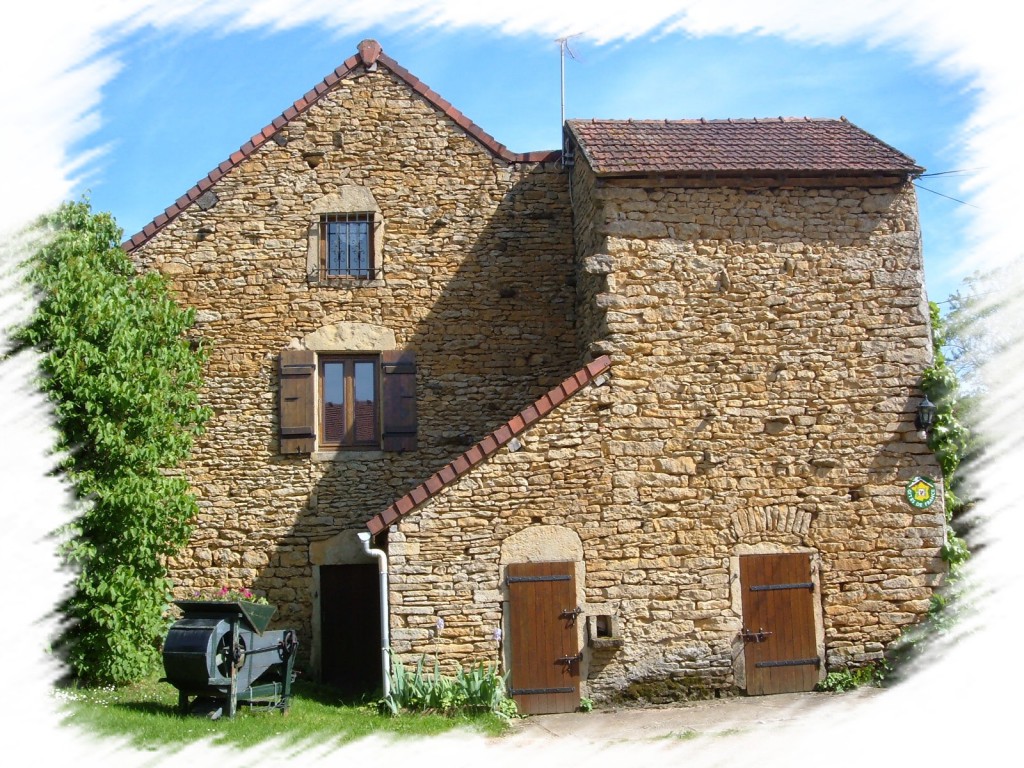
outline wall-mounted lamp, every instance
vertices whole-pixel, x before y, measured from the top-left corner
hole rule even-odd
[[[924,432],[928,432],[933,427],[937,411],[937,406],[928,399],[927,394],[919,404],[916,420],[916,425],[918,429]]]

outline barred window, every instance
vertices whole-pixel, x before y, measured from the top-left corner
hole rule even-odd
[[[326,277],[348,276],[369,279],[374,276],[375,266],[373,262],[374,247],[373,240],[373,213],[322,214],[320,222],[320,265],[322,275]]]

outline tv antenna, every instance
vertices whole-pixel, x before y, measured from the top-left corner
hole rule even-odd
[[[583,33],[578,33],[556,39],[560,48],[561,103],[561,107],[560,118],[561,116],[560,131],[565,122],[565,54],[568,53],[570,57],[576,61],[577,57],[568,44],[569,40],[579,36]]]

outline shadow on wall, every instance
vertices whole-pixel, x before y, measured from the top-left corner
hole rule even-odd
[[[416,353],[417,375],[418,450],[402,453],[353,451],[321,456],[282,456],[275,436],[266,446],[271,471],[308,479],[309,493],[294,523],[277,537],[277,543],[252,585],[279,606],[275,624],[300,630],[300,664],[309,665],[315,626],[326,622],[326,632],[336,634],[322,643],[322,660],[348,642],[339,636],[366,626],[362,652],[349,647],[350,671],[327,670],[334,676],[354,675],[369,661],[370,648],[379,641],[376,587],[368,592],[377,569],[360,555],[332,554],[315,570],[310,561],[310,546],[344,531],[365,531],[364,522],[570,374],[577,362],[574,327],[575,273],[570,209],[565,175],[556,163],[530,169],[509,189],[472,243],[464,245],[452,216],[440,215],[429,227],[428,255],[417,265],[432,287],[441,286],[426,315],[410,324],[401,306],[381,308],[382,326],[395,329],[399,347]],[[323,602],[325,585],[333,603],[326,614],[313,616],[315,606]],[[276,383],[276,355],[267,359],[266,377]],[[424,604],[425,622],[432,625],[435,606]],[[349,589],[347,585],[365,582],[364,589]],[[378,655],[373,653],[372,666],[379,670]],[[458,267],[447,267],[459,253]]]

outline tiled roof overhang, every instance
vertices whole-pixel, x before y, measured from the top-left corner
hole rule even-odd
[[[695,177],[760,177],[827,178],[916,177],[924,171],[912,159],[845,119],[780,118],[727,120],[571,120],[566,123],[567,132],[596,175],[603,178],[652,176]]]
[[[498,158],[509,163],[533,163],[558,161],[561,155],[558,150],[514,153],[501,144],[457,109],[382,51],[376,41],[364,40],[359,46],[359,52],[347,59],[337,68],[215,168],[141,230],[123,243],[122,248],[129,253],[144,244],[209,190],[227,174],[275,136],[281,129],[316,103],[342,80],[354,73],[375,68],[378,62],[402,80]]]
[[[610,369],[611,363],[609,356],[605,355],[594,360],[545,394],[534,403],[521,411],[459,456],[368,521],[366,525],[370,532],[376,535],[414,511],[422,504],[493,456],[514,438],[553,411],[601,375]]]

